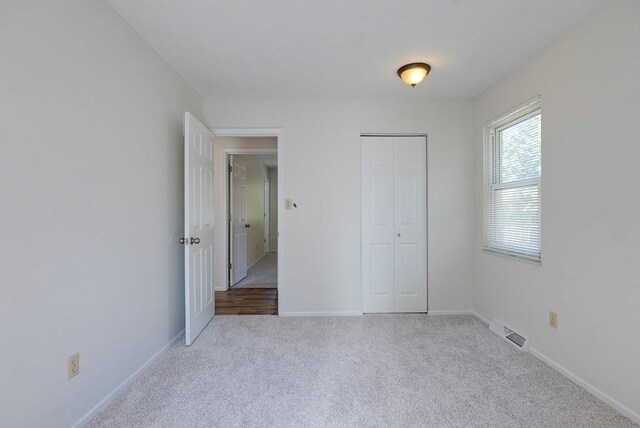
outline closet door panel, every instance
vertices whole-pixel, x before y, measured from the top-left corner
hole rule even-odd
[[[394,312],[394,273],[395,269],[394,220],[394,212],[393,208],[394,198],[394,147],[393,138],[362,137],[362,250],[363,312],[367,313],[386,312]]]
[[[394,224],[395,238],[394,312],[427,312],[427,303],[426,200],[426,142],[424,137],[394,137]]]

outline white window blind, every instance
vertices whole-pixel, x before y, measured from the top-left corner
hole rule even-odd
[[[485,174],[484,199],[484,249],[510,256],[537,262],[541,261],[540,183],[541,175],[541,113],[539,98],[494,122],[485,128],[485,145],[484,152]]]

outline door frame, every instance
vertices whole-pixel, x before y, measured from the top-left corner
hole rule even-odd
[[[398,133],[362,132],[360,135],[360,158],[362,161],[362,137],[425,137],[425,152],[426,156],[425,163],[425,186],[426,190],[425,207],[425,216],[426,228],[425,244],[426,248],[425,263],[427,271],[426,278],[426,288],[427,308],[425,313],[429,314],[429,305],[430,301],[429,294],[429,276],[430,272],[428,260],[429,260],[429,239],[430,235],[429,230],[429,147],[429,139],[428,134],[419,132],[415,133]],[[362,268],[362,263],[363,255],[361,251],[360,258],[360,265],[361,285],[360,290],[361,296],[360,303],[364,309],[364,284]],[[360,184],[360,205],[362,211],[362,181]],[[360,242],[362,242],[362,226],[360,229]],[[362,168],[360,163],[360,177],[362,177]]]
[[[278,314],[283,313],[283,303],[286,299],[285,295],[286,291],[284,284],[283,242],[284,236],[284,167],[284,132],[282,128],[211,128],[215,137],[276,137],[276,148],[223,148],[223,164],[226,168],[228,164],[228,155],[277,154],[278,182],[277,194],[278,206],[278,220],[277,224],[278,232],[277,248],[278,254],[277,274],[278,278],[277,284],[278,296]],[[229,178],[228,173],[223,173],[224,181],[223,186],[224,192],[222,214],[224,222],[223,231],[226,243],[225,248],[216,249],[223,252],[225,262],[223,266],[228,268],[229,262],[228,244],[229,228],[229,215],[228,196]],[[229,290],[229,269],[225,267],[225,288]],[[221,164],[214,160],[216,166]]]

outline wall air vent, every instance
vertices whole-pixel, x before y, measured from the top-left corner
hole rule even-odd
[[[507,341],[520,349],[524,350],[528,350],[529,344],[528,339],[514,331],[508,327],[504,325],[505,324],[495,319],[491,321],[490,330]]]

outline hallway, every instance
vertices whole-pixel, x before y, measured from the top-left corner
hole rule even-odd
[[[277,264],[277,252],[268,252],[248,270],[247,277],[240,281],[234,286],[230,287],[228,291],[217,291],[215,298],[215,315],[278,315]]]
[[[230,288],[234,290],[245,288],[258,288],[277,289],[277,252],[267,252],[265,256],[248,269],[248,273],[246,277]]]

